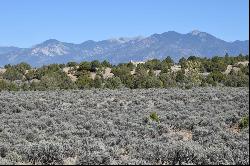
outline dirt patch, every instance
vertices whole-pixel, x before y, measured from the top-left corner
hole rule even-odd
[[[181,137],[183,141],[191,141],[192,139],[192,135],[193,137],[192,132],[193,131],[187,130],[182,130],[184,129],[178,130],[170,129],[169,132],[170,135],[175,136],[180,136]]]
[[[229,130],[229,131],[235,134],[239,134],[240,133],[240,129],[238,125],[239,124],[235,124],[227,129]]]
[[[103,75],[104,80],[105,79],[113,77],[114,75],[111,71],[113,70],[110,68],[105,68]]]
[[[91,79],[93,79],[94,80],[96,76],[96,73],[95,72],[91,72],[90,75]]]
[[[2,74],[6,72],[6,69],[4,69],[0,68],[0,73],[2,73]]]
[[[161,70],[155,70],[154,73],[156,76],[159,76],[161,72]]]
[[[235,64],[237,65],[228,65],[226,71],[222,73],[224,74],[228,74],[232,71],[238,72],[240,69],[239,67],[235,67],[237,66],[241,64],[241,65],[246,66],[249,64],[249,61],[242,61],[244,62],[239,62]]]
[[[249,64],[249,61],[244,61],[242,62],[238,62],[237,65],[241,65],[246,66]]]
[[[192,140],[192,131],[184,130],[179,130],[181,131],[177,131],[177,135],[178,134],[182,136],[184,141],[188,141]]]
[[[67,74],[68,78],[69,76],[71,80],[75,82],[77,79],[77,77],[73,74],[75,74],[75,70],[74,72],[72,67],[65,67],[64,69],[63,67],[63,71]]]
[[[171,66],[171,70],[174,72],[177,72],[181,70],[181,66],[179,65],[173,65],[175,66]]]
[[[62,162],[65,163],[62,165],[76,165],[76,163],[77,157],[71,157],[66,159]]]

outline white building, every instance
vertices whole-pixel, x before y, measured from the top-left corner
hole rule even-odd
[[[131,63],[137,67],[138,64],[143,64],[146,63],[142,61],[136,62],[135,62],[131,60],[130,63]]]

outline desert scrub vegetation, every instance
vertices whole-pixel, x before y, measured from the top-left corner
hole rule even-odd
[[[17,90],[26,91],[67,90],[72,90],[90,89],[94,88],[99,89],[118,89],[124,87],[132,89],[168,88],[177,88],[190,89],[194,87],[217,87],[249,87],[249,56],[247,55],[230,56],[227,54],[224,56],[217,56],[210,58],[203,58],[192,56],[186,58],[181,58],[177,64],[169,56],[164,59],[154,59],[139,63],[139,64],[130,62],[113,65],[106,61],[100,62],[96,60],[89,62],[84,61],[79,63],[74,62],[70,62],[66,64],[52,64],[36,68],[32,68],[28,63],[22,63],[14,65],[5,65],[4,69],[0,69],[0,91],[13,91]]]
[[[249,127],[248,123],[249,107],[249,88],[207,87],[205,88],[194,88],[186,90],[173,88],[169,89],[132,89],[124,88],[112,90],[105,89],[81,90],[27,91],[8,92],[4,91],[0,93],[0,164],[95,164],[173,164],[186,165],[197,164],[210,165],[224,164],[245,165],[249,164]],[[238,130],[234,129],[242,122],[243,129]],[[150,115],[155,119],[160,119],[160,123],[151,120]]]

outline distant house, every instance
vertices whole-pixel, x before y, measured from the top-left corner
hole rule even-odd
[[[138,64],[143,64],[146,63],[142,61],[136,62],[135,62],[131,60],[130,63],[131,63],[137,67]]]

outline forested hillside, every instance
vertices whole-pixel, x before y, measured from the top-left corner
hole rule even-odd
[[[112,89],[120,88],[124,87],[134,89],[143,88],[169,88],[173,87],[188,88],[196,87],[217,86],[242,87],[249,86],[249,55],[240,55],[236,57],[232,57],[227,54],[223,57],[216,56],[211,58],[203,58],[192,56],[188,58],[181,58],[178,64],[175,64],[174,62],[169,56],[163,60],[154,59],[143,62],[132,62],[113,65],[106,61],[99,62],[97,60],[90,62],[85,61],[80,63],[72,62],[65,64],[52,64],[38,68],[32,68],[28,63],[22,63],[15,65],[5,65],[5,67],[0,70],[0,90],[8,90],[12,91],[23,90],[37,90],[42,91],[46,90],[69,89],[107,88]]]

